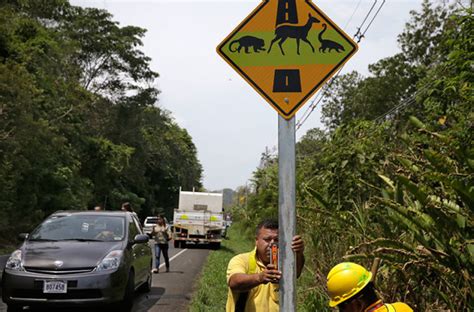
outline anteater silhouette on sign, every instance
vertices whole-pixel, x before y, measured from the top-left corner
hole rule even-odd
[[[245,53],[250,53],[249,48],[251,48],[252,47],[255,53],[259,53],[262,49],[263,52],[265,50],[264,46],[265,44],[264,40],[256,37],[250,36],[244,36],[240,38],[233,41],[229,44],[229,50],[232,52],[236,52],[240,53],[241,49],[243,48],[245,49]],[[238,47],[237,48],[233,50],[231,46],[238,43]]]
[[[297,54],[300,55],[299,48],[300,39],[309,44],[314,54],[315,50],[312,44],[307,38],[310,29],[313,23],[319,23],[320,21],[309,13],[308,16],[308,20],[306,24],[302,26],[290,25],[282,25],[278,26],[275,30],[275,38],[271,42],[271,44],[269,48],[268,53],[270,53],[273,43],[279,40],[278,44],[283,55],[285,55],[283,50],[282,45],[288,38],[292,38],[296,39],[297,45]]]
[[[339,53],[340,53],[340,50],[345,51],[344,47],[340,44],[336,42],[327,39],[323,39],[322,36],[325,31],[326,31],[327,27],[327,25],[322,23],[323,29],[319,34],[318,37],[320,44],[321,42],[321,47],[319,48],[319,52],[325,53],[327,48],[328,50],[329,48],[329,52],[334,49]]]

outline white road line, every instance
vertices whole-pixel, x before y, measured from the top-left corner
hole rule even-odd
[[[174,255],[174,256],[169,259],[169,263],[170,262],[174,259],[176,258],[183,253],[189,249],[184,249],[182,250],[178,253]],[[161,267],[165,266],[165,263],[161,263],[159,267],[159,268],[163,268]]]

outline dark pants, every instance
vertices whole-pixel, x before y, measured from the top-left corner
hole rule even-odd
[[[168,253],[169,245],[167,244],[155,244],[155,259],[156,257],[155,264],[155,268],[158,269],[160,265],[160,255],[162,251],[163,255],[163,256],[165,260],[165,264],[167,269],[169,269],[169,258]]]

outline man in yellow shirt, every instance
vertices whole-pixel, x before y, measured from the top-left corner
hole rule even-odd
[[[258,224],[256,230],[256,246],[254,250],[250,252],[237,255],[230,260],[227,271],[228,297],[226,307],[226,312],[239,312],[243,311],[248,312],[274,312],[279,311],[279,302],[278,283],[281,277],[281,271],[275,269],[274,265],[270,263],[270,246],[274,243],[278,243],[278,221],[267,219]],[[297,235],[292,239],[291,247],[296,254],[297,277],[299,277],[304,265],[304,244],[302,238]]]
[[[355,263],[349,262],[343,262],[332,268],[328,274],[327,279],[327,287],[330,298],[329,307],[338,307],[340,312],[414,312],[409,306],[401,302],[391,304],[385,303],[377,297],[372,281],[372,273],[368,271],[363,267]]]

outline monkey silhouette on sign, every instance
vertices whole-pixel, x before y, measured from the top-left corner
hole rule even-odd
[[[255,53],[259,53],[261,51],[265,51],[265,47],[264,49],[265,44],[264,40],[256,37],[250,36],[244,36],[240,38],[233,41],[229,44],[229,50],[232,52],[236,52],[240,53],[241,49],[244,48],[245,52],[246,53],[250,53],[250,48],[254,48],[253,49]],[[236,45],[234,44],[238,44],[237,48],[233,50],[232,47]]]
[[[327,25],[322,23],[323,29],[319,34],[318,37],[320,44],[321,42],[321,47],[319,48],[319,52],[325,53],[327,48],[328,50],[329,48],[329,52],[334,49],[336,50],[336,52],[340,53],[340,50],[345,51],[344,47],[340,44],[336,42],[327,39],[323,39],[322,36],[325,31],[326,31],[327,27]]]

